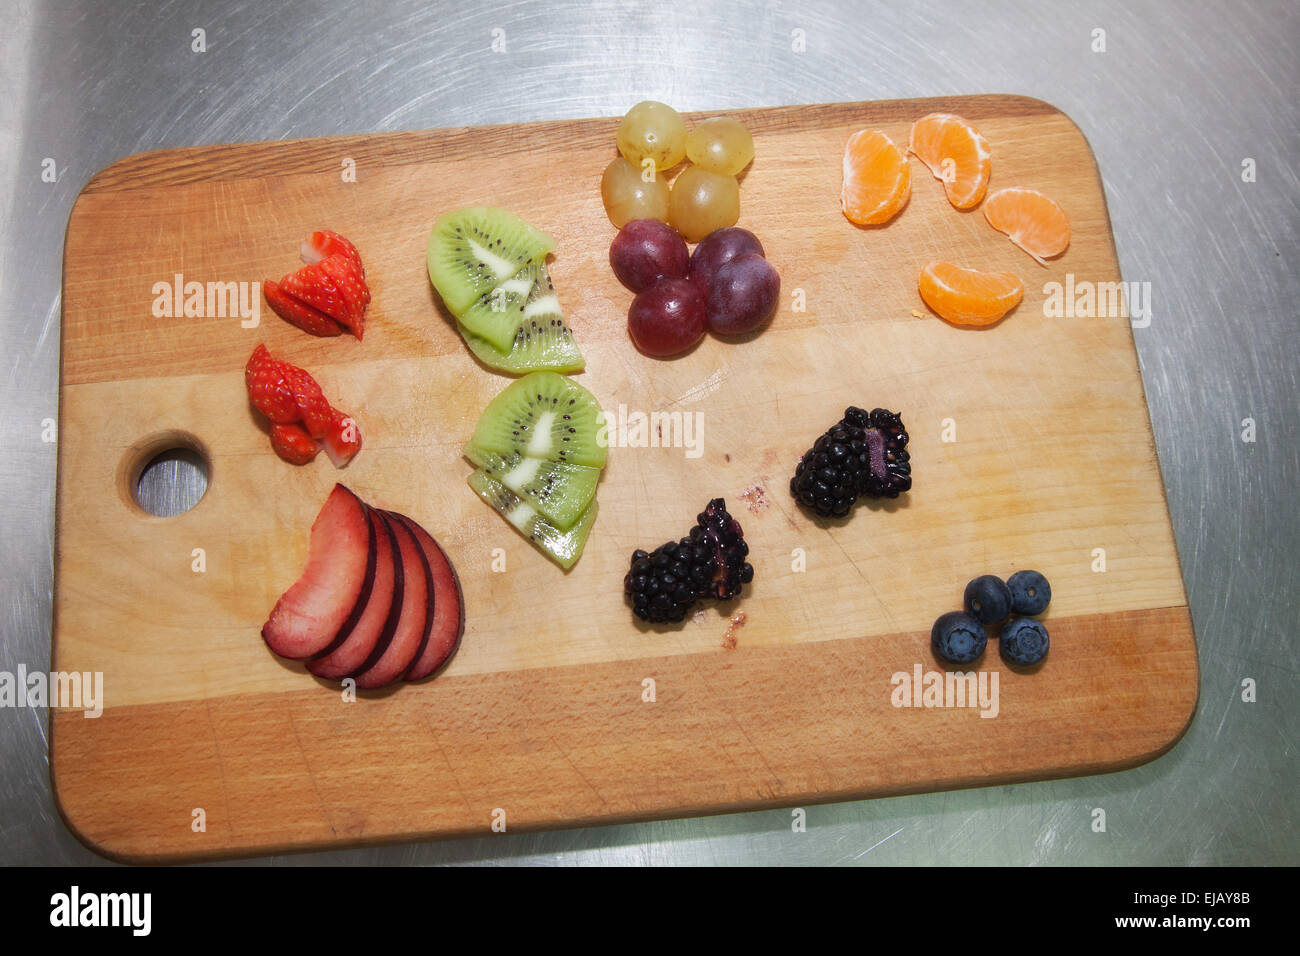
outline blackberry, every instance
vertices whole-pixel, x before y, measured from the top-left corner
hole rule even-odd
[[[910,455],[905,449],[909,437],[898,414],[879,408],[869,411],[849,406],[841,420],[821,435],[800,460],[790,484],[791,492],[797,501],[823,517],[844,517],[859,497],[894,498],[911,488]]]
[[[637,617],[652,623],[680,622],[699,599],[729,600],[739,595],[744,584],[753,580],[753,567],[745,561],[749,551],[740,525],[726,510],[724,498],[710,501],[687,536],[679,541],[670,541],[650,552],[634,550],[624,584],[624,590]]]

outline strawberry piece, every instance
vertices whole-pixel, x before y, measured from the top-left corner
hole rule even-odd
[[[305,265],[296,272],[286,276],[277,284],[269,281],[263,284],[268,301],[277,313],[304,330],[317,335],[338,335],[345,328],[361,340],[364,330],[364,314],[371,298],[360,256],[354,245],[341,235],[328,231],[316,231],[300,245],[300,253]]]
[[[349,304],[338,284],[321,263],[305,265],[295,273],[284,277],[279,284],[280,289],[288,295],[317,310],[345,327],[351,328],[353,317]]]
[[[300,247],[300,256],[304,262],[314,263],[336,255],[342,255],[354,261],[359,269],[361,265],[360,256],[354,245],[344,237],[332,231],[323,230],[314,232]]]
[[[290,424],[298,421],[301,415],[286,375],[287,365],[272,358],[264,345],[258,345],[246,366],[246,386],[252,403],[256,409],[276,424]]]
[[[297,299],[290,296],[274,281],[266,280],[263,284],[263,291],[269,305],[280,316],[309,334],[324,337],[340,336],[344,330],[341,325],[329,316]]]
[[[323,442],[326,452],[336,467],[344,467],[361,448],[361,438],[355,422],[352,418],[335,409],[330,429],[324,435]]]
[[[331,428],[334,420],[334,410],[330,405],[323,392],[312,376],[300,368],[290,366],[289,381],[298,407],[300,419],[313,438],[319,439],[324,438]]]
[[[257,345],[245,369],[246,386],[254,407],[272,421],[271,438],[272,446],[281,458],[296,465],[312,461],[324,441],[327,452],[338,467],[343,467],[361,448],[361,438],[355,421],[343,412],[331,406],[317,382],[303,369],[273,358],[264,345]]]
[[[341,254],[322,259],[316,267],[333,281],[336,289],[342,298],[344,313],[337,316],[339,322],[348,327],[359,340],[363,338],[364,326],[364,314],[370,298],[370,294],[364,280],[364,274],[359,264]]]
[[[314,459],[320,450],[320,445],[298,424],[276,424],[271,427],[270,435],[272,447],[280,457],[289,463],[299,465],[308,463]]]

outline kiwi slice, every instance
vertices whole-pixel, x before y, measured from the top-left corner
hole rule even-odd
[[[555,247],[555,240],[507,211],[496,207],[481,206],[457,210],[443,215],[434,224],[427,247],[427,266],[431,281],[452,313],[459,317],[477,300],[512,278],[527,264],[543,259]]]
[[[482,470],[477,470],[468,477],[469,485],[478,495],[539,549],[566,570],[572,567],[580,557],[586,540],[597,515],[598,504],[593,500],[569,530],[561,530],[549,522],[528,503]]]
[[[541,313],[560,315],[560,308],[544,261],[534,261],[523,266],[517,273],[477,299],[458,318],[462,327],[502,352],[509,352],[515,339],[516,330],[530,317]]]
[[[480,297],[460,318],[461,332],[470,348],[485,364],[497,369],[518,374],[533,370],[580,371],[585,367],[585,362],[563,318],[559,302],[544,261],[539,260],[526,266],[491,292]]]
[[[487,407],[480,418],[471,441],[478,448],[508,457],[514,454],[571,464],[602,468],[606,462],[607,448],[599,439],[602,409],[596,399],[587,389],[565,376],[549,371],[531,373],[507,386]]]
[[[555,316],[544,319],[537,317],[530,319],[516,331],[512,347],[505,352],[499,350],[486,340],[475,335],[462,325],[459,330],[471,351],[489,367],[512,374],[521,374],[537,370],[549,370],[559,372],[577,372],[585,369],[585,361],[563,319]]]
[[[594,497],[601,472],[598,468],[530,458],[517,453],[507,457],[469,444],[463,454],[487,476],[497,481],[516,494],[559,530],[567,531],[577,522]]]

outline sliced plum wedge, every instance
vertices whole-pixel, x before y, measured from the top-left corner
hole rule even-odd
[[[308,670],[316,676],[329,679],[340,679],[367,669],[381,657],[396,629],[404,597],[404,579],[401,558],[396,538],[382,512],[371,507],[369,515],[377,541],[374,580],[366,606],[352,630],[333,653],[307,663]]]
[[[404,595],[399,618],[392,638],[383,654],[370,668],[355,675],[358,688],[367,689],[380,687],[400,679],[420,655],[427,643],[433,626],[434,590],[432,572],[422,549],[409,527],[396,515],[384,511],[384,516],[398,541],[404,578]]]
[[[425,647],[405,675],[404,680],[411,681],[421,680],[433,674],[449,660],[457,648],[464,629],[464,605],[457,575],[445,553],[435,540],[418,524],[406,516],[393,514],[413,533],[425,556],[432,574],[434,596],[431,632]]]
[[[342,483],[336,484],[311,527],[307,564],[298,580],[281,596],[263,627],[262,635],[270,650],[283,657],[300,661],[332,653],[352,631],[369,601],[376,567],[376,533],[365,504]]]

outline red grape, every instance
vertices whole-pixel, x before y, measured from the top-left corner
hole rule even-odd
[[[706,319],[709,329],[718,334],[729,335],[743,334],[757,329],[769,320],[775,312],[780,290],[780,278],[775,268],[760,255],[746,254],[725,263],[718,269],[707,298]]]
[[[661,279],[637,295],[633,301],[629,311],[629,332],[634,343],[641,352],[654,357],[667,357],[684,351],[696,343],[704,334],[706,327],[705,299],[701,290],[687,278],[667,277]]]
[[[723,265],[740,256],[750,254],[764,256],[764,248],[754,234],[740,227],[729,227],[712,232],[699,243],[690,259],[689,274],[707,296],[718,271]]]
[[[689,253],[685,241],[671,226],[653,219],[638,219],[627,223],[618,233],[610,246],[610,262],[615,274],[624,285],[634,292],[640,292],[650,287],[662,276],[680,278],[686,276],[689,264]]]

